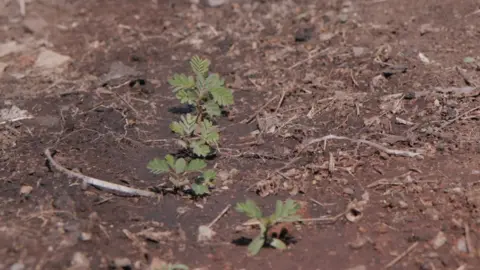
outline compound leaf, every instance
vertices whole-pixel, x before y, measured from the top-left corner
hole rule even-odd
[[[199,156],[203,156],[203,157],[207,156],[210,152],[211,150],[209,146],[207,145],[202,141],[193,141],[190,146],[191,146],[193,153]]]
[[[169,84],[173,87],[173,92],[177,92],[177,91],[189,89],[195,87],[195,82],[192,76],[188,76],[184,74],[174,74],[172,78],[168,80]]]
[[[263,235],[260,235],[258,236],[252,240],[248,247],[248,254],[249,256],[253,256],[257,255],[263,246],[265,242],[265,239]]]
[[[194,184],[196,183],[192,184],[192,189],[196,195],[201,195],[209,193],[209,190],[207,186],[200,184]]]
[[[210,182],[210,181],[215,179],[216,177],[216,172],[213,170],[208,170],[204,172],[203,173],[203,177],[204,181]]]
[[[199,75],[204,76],[208,73],[210,63],[207,59],[203,59],[196,55],[191,58],[190,63],[192,69],[194,73]]]
[[[217,74],[210,74],[206,79],[205,81],[206,85],[205,85],[208,90],[220,87],[223,87],[224,83],[224,80],[220,78],[221,77]]]
[[[181,136],[184,136],[185,134],[184,128],[182,124],[178,122],[175,121],[170,124],[169,127],[173,132]]]
[[[236,208],[237,212],[243,213],[247,215],[250,218],[255,218],[259,219],[262,218],[262,213],[260,209],[253,200],[248,199],[245,203],[237,203]]]
[[[207,119],[205,119],[201,124],[201,138],[207,143],[211,145],[211,144],[215,144],[217,143],[219,139],[219,135],[215,127],[214,127],[212,122]]]
[[[300,205],[295,201],[291,199],[287,199],[284,203],[280,201],[277,201],[276,205],[275,214],[275,221],[292,222],[296,221],[300,219],[300,216],[296,215],[299,209],[300,209]]]
[[[202,106],[207,114],[211,117],[218,116],[222,115],[221,114],[221,110],[220,106],[213,101],[209,101],[202,105]]]
[[[200,159],[193,159],[195,160],[191,160],[188,165],[186,170],[189,171],[198,171],[204,169],[207,165],[205,161]]]
[[[210,88],[209,91],[210,92],[212,96],[214,101],[221,106],[231,105],[234,103],[233,100],[233,95],[231,90],[222,86],[217,86],[219,87]]]
[[[147,167],[152,173],[157,174],[164,173],[169,171],[169,167],[166,161],[166,160],[155,158],[148,163]]]
[[[186,116],[181,116],[183,130],[186,134],[190,135],[195,131],[197,116],[195,116],[191,114],[187,114]]]
[[[174,169],[175,167],[175,158],[171,155],[169,154],[165,156],[165,160],[171,169]]]
[[[178,98],[182,104],[195,104],[195,102],[197,98],[197,94],[194,91],[182,89],[176,93],[177,100]]]
[[[175,172],[178,174],[180,174],[184,172],[186,168],[186,163],[185,159],[181,158],[179,159],[177,159],[175,163]]]

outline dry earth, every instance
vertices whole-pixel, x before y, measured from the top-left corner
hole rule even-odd
[[[480,13],[478,1],[470,0],[298,0],[229,1],[212,7],[209,1],[125,0],[109,1],[27,0],[24,17],[16,0],[0,0],[0,269],[155,269],[160,260],[188,265],[190,269],[312,269],[368,270],[377,269],[463,270],[480,268],[480,99]],[[152,158],[178,151],[167,125],[180,117],[170,109],[178,104],[166,80],[176,72],[185,72],[193,54],[211,59],[213,71],[220,73],[234,93],[235,105],[230,108],[230,117],[219,122],[222,138],[219,155],[207,162],[219,172],[217,187],[209,197],[196,199],[166,192],[160,199],[118,196],[105,190],[85,186],[48,165],[44,149],[56,150],[55,160],[69,169],[110,182],[160,192],[166,179],[151,174],[145,166]],[[247,257],[245,244],[258,230],[240,225],[248,219],[232,209],[235,204],[249,197],[267,211],[272,211],[276,200],[290,198],[303,202],[305,217],[341,217],[329,222],[306,222],[289,227],[293,240],[285,252],[264,248],[256,257]],[[198,227],[214,220],[229,204],[232,208],[211,227],[217,233],[209,242],[197,242]]]

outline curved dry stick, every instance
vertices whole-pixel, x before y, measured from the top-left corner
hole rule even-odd
[[[299,152],[301,152],[308,146],[312,144],[320,142],[330,140],[328,139],[346,140],[359,143],[363,143],[373,147],[388,154],[400,156],[411,157],[421,157],[423,156],[419,153],[412,152],[408,151],[392,149],[388,148],[376,143],[367,140],[361,139],[354,139],[342,136],[332,135],[332,134],[320,138],[314,139],[306,143]]]
[[[77,178],[84,181],[84,183],[112,191],[115,191],[123,193],[134,196],[155,197],[159,196],[156,193],[139,189],[131,188],[125,186],[112,183],[84,175],[67,169],[55,161],[51,155],[50,149],[47,148],[44,153],[52,166],[56,169],[66,174],[68,177]]]

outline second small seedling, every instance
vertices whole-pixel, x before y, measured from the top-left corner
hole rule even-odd
[[[256,255],[264,245],[268,245],[277,249],[283,250],[287,248],[286,244],[281,240],[277,238],[271,238],[268,234],[269,229],[276,224],[282,222],[295,222],[301,220],[301,217],[297,213],[300,208],[299,204],[293,200],[287,199],[284,204],[280,199],[276,203],[276,208],[274,213],[268,217],[264,217],[260,209],[253,200],[248,200],[244,203],[237,203],[236,209],[238,212],[243,213],[249,217],[258,221],[260,228],[260,234],[252,240],[248,247],[248,254],[252,256]]]

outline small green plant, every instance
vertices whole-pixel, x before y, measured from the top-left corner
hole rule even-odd
[[[260,228],[260,234],[252,240],[248,247],[248,254],[252,256],[256,255],[263,246],[267,245],[280,250],[286,249],[286,245],[281,239],[269,237],[268,232],[271,227],[280,222],[293,222],[300,221],[301,217],[297,213],[300,208],[299,204],[293,200],[287,199],[284,204],[280,199],[276,203],[276,208],[274,213],[267,217],[264,217],[261,210],[254,201],[249,199],[244,203],[237,203],[236,207],[236,211],[243,213],[249,217],[258,221]]]
[[[209,70],[210,62],[197,56],[193,56],[189,63],[195,76],[188,76],[184,74],[175,74],[168,82],[172,87],[177,99],[183,104],[187,104],[192,106],[196,109],[194,114],[190,113],[181,116],[180,121],[176,121],[170,124],[170,129],[180,137],[179,143],[183,148],[190,149],[196,156],[205,157],[212,153],[212,148],[217,147],[220,138],[218,130],[213,123],[215,117],[221,116],[223,106],[233,105],[233,96],[232,91],[225,87],[225,81],[217,74],[209,74]]]
[[[168,173],[170,182],[177,188],[184,187],[190,185],[195,195],[202,195],[210,193],[209,188],[213,187],[216,176],[216,172],[212,170],[207,170],[205,169],[207,165],[205,161],[201,159],[194,159],[188,162],[183,158],[176,159],[171,155],[166,155],[164,159],[155,158],[148,163],[147,167],[151,172],[155,174]],[[199,174],[192,184],[189,178],[191,173],[195,173]]]

